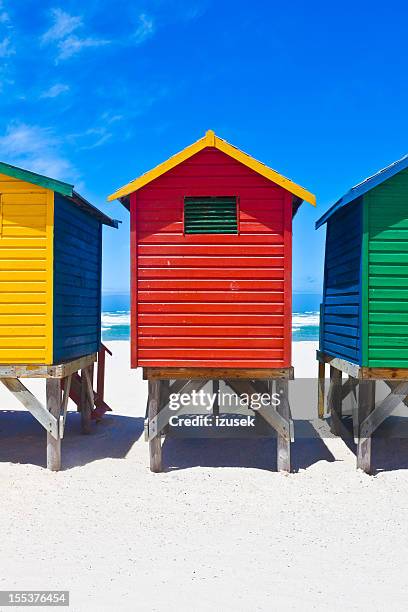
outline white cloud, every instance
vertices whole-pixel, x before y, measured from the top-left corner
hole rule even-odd
[[[0,58],[4,58],[12,55],[16,52],[15,51],[11,43],[11,41],[9,37],[5,37],[0,43]]]
[[[141,44],[155,33],[155,26],[154,22],[152,18],[143,13],[139,17],[139,21],[138,26],[134,34],[134,38],[137,44]]]
[[[187,7],[186,6],[186,10],[182,18],[186,21],[192,21],[198,19],[203,16],[206,10],[206,6],[204,5],[191,5]]]
[[[2,24],[9,22],[10,18],[9,15],[4,8],[4,3],[0,0],[0,23],[4,23]]]
[[[107,111],[102,114],[101,119],[104,123],[109,124],[115,123],[123,120],[126,118],[121,114],[113,113],[109,111]]]
[[[52,86],[41,94],[40,98],[55,98],[64,93],[68,92],[70,89],[69,85],[59,83]]]
[[[51,11],[51,15],[53,20],[53,24],[50,29],[45,32],[42,37],[42,42],[47,43],[53,41],[57,41],[62,39],[69,35],[83,25],[82,17],[78,16],[72,16],[58,8]]]
[[[93,48],[108,45],[110,41],[101,39],[91,38],[85,38],[81,39],[76,36],[69,36],[69,37],[59,42],[58,46],[59,52],[57,57],[57,61],[67,59],[79,53],[86,48]]]
[[[2,161],[20,166],[37,173],[44,174],[56,179],[68,180],[72,180],[77,174],[70,162],[59,153],[60,144],[50,129],[22,123],[13,123],[8,126],[4,135],[0,136],[0,148]]]
[[[96,128],[94,129],[90,129],[85,132],[85,136],[88,137],[95,138],[94,142],[90,142],[90,143],[83,146],[82,149],[87,150],[96,148],[102,145],[110,139],[111,139],[112,135],[109,131],[104,128]]]
[[[89,150],[94,149],[99,147],[112,138],[112,134],[106,127],[102,126],[95,126],[97,127],[90,128],[80,133],[75,133],[68,136],[68,140],[74,144],[76,148],[83,150]]]
[[[73,16],[58,8],[51,11],[51,16],[53,20],[52,26],[43,35],[41,39],[43,44],[56,43],[58,51],[56,59],[56,64],[61,60],[68,59],[76,55],[86,48],[94,48],[106,45],[110,43],[110,41],[93,37],[80,37],[75,33],[78,29],[83,27],[83,18],[80,16]]]

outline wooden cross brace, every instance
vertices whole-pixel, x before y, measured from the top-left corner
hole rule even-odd
[[[330,375],[330,385],[327,398],[328,413],[331,417],[331,430],[334,434],[349,437],[350,433],[342,422],[342,406],[344,399],[351,394],[352,404],[353,434],[355,443],[357,443],[359,430],[358,421],[358,406],[356,394],[359,382],[359,380],[350,376],[343,382],[341,371],[335,368],[331,368]]]
[[[60,408],[60,413],[59,418],[52,414],[23,384],[18,378],[4,378],[0,379],[2,383],[16,398],[34,417],[55,440],[62,439],[64,434],[69,394],[71,383],[71,375],[68,375],[65,387],[62,402]]]
[[[154,411],[154,417],[149,419],[149,405],[152,401],[156,401],[156,398],[149,395],[146,412],[145,423],[145,439],[148,441],[161,434],[169,422],[171,416],[175,415],[179,410],[170,409],[168,405],[169,401],[170,395],[174,393],[181,394],[185,393],[189,394],[193,391],[200,391],[208,381],[204,379],[197,379],[187,380],[177,379],[170,385],[165,388],[165,381],[161,381],[161,391],[159,399],[158,410]],[[150,405],[150,410],[155,409]]]
[[[390,381],[385,381],[388,386],[390,387],[391,391],[384,400],[376,404],[374,410],[361,422],[359,434],[361,438],[369,438],[375,431],[401,402],[406,403],[408,394],[408,382],[394,383]]]
[[[210,379],[205,378],[189,379],[173,379],[171,384],[169,379],[155,378],[148,380],[149,388],[145,424],[145,438],[149,441],[150,459],[150,469],[154,472],[162,472],[162,457],[161,438],[163,434],[171,416],[178,412],[169,408],[169,398],[172,393],[183,394],[190,394],[194,391],[199,392]],[[277,378],[269,381],[242,379],[224,379],[226,384],[238,395],[245,394],[251,395],[262,393],[272,393],[273,387],[280,396],[280,402],[276,409],[273,405],[263,406],[257,411],[277,432],[277,465],[279,471],[291,472],[290,443],[295,439],[288,398],[288,380]]]
[[[293,422],[291,418],[285,419],[272,405],[268,406],[261,406],[256,412],[262,416],[274,430],[288,442],[294,442],[294,433]],[[247,394],[250,396],[257,393],[269,393],[269,386],[262,381],[254,381],[242,379],[228,379],[224,382],[238,395]],[[284,404],[282,412],[286,413],[290,412],[288,399],[285,395],[281,395],[280,400],[281,404]]]

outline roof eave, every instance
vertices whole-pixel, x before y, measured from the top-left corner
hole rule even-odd
[[[120,221],[111,218],[94,206],[84,198],[80,194],[73,190],[71,198],[76,205],[83,209],[89,214],[93,216],[99,220],[102,224],[118,229]]]
[[[50,178],[50,177],[43,175],[8,164],[4,162],[0,162],[0,173],[13,177],[26,182],[44,187],[65,196],[72,197],[74,186],[65,182]]]
[[[384,168],[355,186],[350,190],[332,206],[326,212],[315,224],[315,229],[317,229],[327,222],[330,217],[339,209],[353,202],[367,193],[376,187],[380,185],[400,172],[408,168],[408,155],[405,155],[404,157]]]
[[[316,204],[316,199],[315,195],[295,183],[224,140],[216,136],[212,130],[208,130],[205,136],[159,165],[124,186],[106,198],[110,202],[118,198],[123,204],[123,199],[181,163],[200,151],[207,147],[214,147],[221,151],[273,182],[280,186],[299,198],[315,206]]]

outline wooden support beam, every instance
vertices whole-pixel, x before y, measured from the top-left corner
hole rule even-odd
[[[59,422],[61,407],[61,379],[46,379],[46,387],[47,409],[50,414]],[[61,467],[61,439],[59,435],[55,437],[51,434],[47,432],[47,468],[53,471],[58,471]]]
[[[390,389],[392,391],[393,391],[398,387],[400,383],[397,379],[397,381],[384,380],[386,381],[384,381]],[[405,399],[401,400],[404,405],[408,407],[408,395]],[[408,369],[406,379],[408,382]]]
[[[91,409],[92,411],[90,396],[89,387],[89,383],[90,379],[86,367],[81,372],[81,426],[83,434],[91,434]]]
[[[331,432],[336,435],[341,435],[341,428],[340,424],[342,415],[342,372],[331,364],[330,369],[330,385],[328,397],[328,409],[331,416]]]
[[[384,381],[393,380],[400,381],[407,380],[408,376],[408,368],[373,368],[363,367],[361,377],[365,379],[379,379]]]
[[[360,438],[370,438],[374,432],[393,411],[397,406],[407,398],[408,392],[408,382],[402,382],[396,386],[384,400],[375,406],[374,410],[362,421],[360,428]]]
[[[91,410],[94,405],[94,401],[93,380],[93,365],[92,365],[87,368],[85,368],[84,372],[85,376],[86,388],[88,396],[88,398],[91,408]]]
[[[259,368],[246,369],[240,368],[201,368],[197,367],[191,368],[149,368],[143,368],[143,378],[146,380],[184,379],[185,380],[202,378],[208,380],[212,380],[216,379],[220,380],[233,379],[259,379],[282,378],[293,379],[293,367],[265,369]]]
[[[148,417],[147,428],[147,435],[148,439],[157,435],[161,435],[168,426],[169,422],[171,416],[175,415],[179,411],[172,410],[167,406],[168,400],[162,403],[162,391],[160,394],[160,407],[157,416],[151,420]],[[177,393],[190,395],[194,391],[198,392],[208,381],[201,379],[195,380],[184,380],[182,386],[178,385],[178,389]]]
[[[355,391],[358,386],[359,380],[354,378],[350,376],[348,376],[348,377],[344,383],[342,383],[341,390],[341,399],[344,400],[350,393],[355,394]]]
[[[371,473],[371,436],[366,437],[362,437],[361,432],[361,426],[365,420],[373,411],[375,407],[375,380],[362,380],[359,384],[358,417],[360,429],[357,447],[357,467],[367,473]]]
[[[157,416],[159,412],[161,381],[159,380],[149,380],[148,387],[148,408],[149,430],[150,435],[150,426],[155,420],[157,423]],[[157,473],[162,471],[162,454],[161,439],[156,430],[156,435],[155,435],[149,439],[150,464],[150,470]]]
[[[352,407],[352,415],[353,435],[354,443],[358,445],[358,440],[360,427],[358,414],[359,412],[357,391],[358,393],[358,385],[359,381],[355,379],[353,380],[357,383],[353,390]]]
[[[59,431],[61,439],[63,438],[64,434],[66,420],[68,403],[69,398],[72,379],[72,375],[69,375],[64,381],[63,399],[62,403],[60,416]]]
[[[277,467],[278,471],[290,472],[291,468],[290,443],[293,438],[293,429],[288,398],[288,381],[284,379],[277,379],[273,381],[269,381],[268,391],[272,397],[273,391],[273,386],[281,398],[280,405],[275,409],[272,405],[267,407],[261,407],[257,412],[274,428],[277,433]],[[258,391],[251,381],[229,379],[225,382],[239,395],[246,393],[251,394]]]
[[[289,440],[278,432],[277,445],[277,467],[278,471],[291,472],[291,456],[290,437]],[[276,392],[280,395],[281,399],[280,403],[277,407],[277,411],[288,424],[291,420],[290,408],[288,394],[288,381],[283,379],[274,380]]]
[[[91,365],[96,361],[96,353],[84,356],[78,359],[61,364],[53,365],[0,365],[0,379],[5,378],[65,378],[81,369],[82,369]]]
[[[320,361],[318,363],[318,415],[319,419],[323,419],[325,415],[325,363]]]
[[[97,397],[100,402],[104,402],[105,380],[105,370],[106,352],[108,349],[103,345],[98,353],[97,366],[97,374],[96,393]]]
[[[219,380],[217,379],[213,379],[212,382],[212,392],[214,396],[215,402],[214,400],[213,410],[213,414],[214,416],[218,416],[220,414],[218,396],[219,398]]]
[[[186,380],[182,379],[175,379],[170,385],[169,390],[169,394],[175,393],[179,393],[186,383]]]
[[[361,366],[343,359],[331,356],[324,353],[320,351],[317,351],[317,360],[320,362],[327,363],[336,369],[337,369],[354,378],[362,378],[362,370]]]
[[[367,380],[400,381],[407,380],[408,376],[408,368],[373,368],[359,365],[343,359],[332,356],[318,350],[316,353],[317,360],[323,363],[327,363],[340,370],[344,373],[355,378]]]
[[[293,439],[293,426],[291,422],[291,419],[287,420],[272,406],[262,406],[255,412],[258,414],[282,437],[289,442]],[[260,392],[254,384],[254,381],[237,379],[229,379],[225,381],[237,395],[247,394],[250,395],[257,392],[273,394],[272,386],[262,385]]]
[[[2,383],[14,396],[33,416],[45,429],[50,435],[56,439],[59,437],[58,421],[54,414],[49,412],[39,401],[23,384],[19,379],[6,378],[1,380]]]
[[[160,397],[159,408],[159,413],[162,414],[162,411],[164,407],[168,405],[170,394],[170,381],[168,380],[165,380],[161,381]],[[163,429],[161,433],[162,433],[162,435],[166,434],[168,431],[168,423]]]

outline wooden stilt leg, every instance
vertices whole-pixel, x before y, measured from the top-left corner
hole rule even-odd
[[[219,380],[217,379],[213,379],[212,384],[212,391],[214,395],[215,399],[213,407],[213,415],[218,417],[219,413],[219,404],[218,400],[219,390]]]
[[[46,393],[47,409],[55,418],[59,420],[61,407],[62,393],[61,379],[51,378],[46,380]],[[61,467],[61,439],[59,433],[57,439],[49,433],[47,431],[47,468],[53,471],[58,471]]]
[[[104,401],[105,376],[105,356],[106,358],[105,349],[104,345],[100,350],[98,354],[97,369],[97,385],[96,389],[97,397],[100,402]]]
[[[159,411],[161,380],[149,380],[148,385],[148,415],[149,423],[158,415]],[[162,451],[160,434],[155,436],[155,437],[149,440],[150,462],[150,470],[153,472],[162,472]]]
[[[290,440],[286,439],[282,436],[278,434],[277,437],[277,467],[278,471],[291,472]],[[275,382],[276,393],[280,395],[281,399],[280,404],[277,408],[277,412],[287,421],[289,422],[291,417],[290,412],[288,389],[288,379],[277,379]]]
[[[353,435],[354,441],[357,445],[358,441],[359,431],[358,402],[357,395],[358,385],[352,389],[352,396],[351,400],[352,404],[352,415]],[[353,379],[350,376],[349,379]],[[353,382],[356,382],[355,378]]]
[[[91,408],[86,378],[85,369],[81,370],[81,426],[83,434],[91,434]]]
[[[165,407],[169,400],[170,390],[169,392],[170,386],[170,380],[161,380],[160,391],[160,395],[159,410],[161,410]],[[168,426],[167,424],[159,435],[167,434],[168,432]]]
[[[342,402],[342,372],[330,365],[330,402],[328,407],[331,413],[331,432],[336,435],[341,435]]]
[[[363,380],[359,382],[358,405],[358,419],[360,426],[364,419],[375,409],[375,380]],[[359,431],[357,450],[357,467],[367,473],[371,473],[371,446],[372,436],[362,438]]]
[[[325,362],[318,362],[318,417],[323,420],[325,413],[324,397],[325,393]]]

